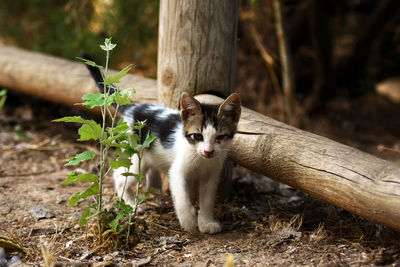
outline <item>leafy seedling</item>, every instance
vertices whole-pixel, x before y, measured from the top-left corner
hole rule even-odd
[[[78,204],[80,200],[91,197],[95,199],[95,203],[84,208],[79,221],[79,226],[84,226],[92,218],[97,218],[98,239],[111,234],[119,238],[121,233],[126,232],[126,247],[128,243],[132,222],[132,218],[136,215],[138,206],[143,200],[147,199],[154,190],[141,193],[143,174],[140,167],[144,149],[149,147],[156,137],[148,133],[142,144],[142,130],[145,126],[146,122],[136,122],[132,128],[123,120],[117,121],[117,111],[120,106],[131,104],[131,93],[133,89],[120,90],[115,84],[119,83],[120,79],[127,74],[131,66],[126,67],[118,73],[112,76],[107,76],[109,57],[109,52],[117,46],[111,42],[111,38],[106,38],[104,44],[99,46],[106,52],[106,58],[105,67],[101,66],[90,60],[78,58],[88,65],[104,69],[104,93],[92,93],[82,96],[83,102],[78,104],[90,109],[100,107],[102,118],[101,123],[91,120],[84,119],[79,116],[70,116],[54,120],[54,122],[60,122],[77,123],[81,125],[78,131],[79,136],[78,141],[84,141],[93,140],[98,142],[99,150],[99,166],[96,174],[72,172],[62,184],[66,185],[72,183],[88,183],[89,187],[85,191],[74,193],[69,202],[70,207]],[[103,183],[111,169],[125,168],[126,170],[124,174],[126,178],[125,185],[128,177],[132,176],[137,180],[137,184],[134,208],[125,203],[122,197],[108,210],[103,208],[104,201],[103,196]],[[91,150],[78,154],[66,160],[65,166],[73,166],[96,158],[96,153]],[[139,173],[129,172],[134,154],[139,158]],[[109,155],[114,150],[114,157]],[[110,107],[114,106],[114,112]]]

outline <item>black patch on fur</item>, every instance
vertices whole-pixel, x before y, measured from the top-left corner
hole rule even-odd
[[[221,129],[229,129],[228,138],[232,138],[235,133],[235,131],[236,127],[232,128],[233,122],[234,121],[227,119],[229,118],[218,118],[217,116],[220,105],[204,104],[202,102],[201,106],[202,112],[204,116],[203,118],[202,127],[202,131],[206,124],[210,124],[215,128],[217,132],[221,131]]]
[[[132,116],[135,121],[146,121],[146,125],[142,132],[142,138],[141,142],[144,142],[146,136],[149,132],[157,136],[163,148],[168,149],[172,147],[175,141],[174,136],[175,131],[179,123],[181,123],[181,119],[179,113],[171,113],[164,117],[158,116],[163,112],[163,108],[161,107],[157,109],[151,108],[155,106],[148,104],[137,104],[134,109]]]

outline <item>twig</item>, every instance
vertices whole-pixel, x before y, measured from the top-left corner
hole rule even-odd
[[[284,106],[286,121],[290,123],[293,118],[292,103],[293,80],[291,65],[288,53],[288,47],[286,38],[285,33],[283,27],[281,6],[279,0],[272,0],[275,19],[275,24],[278,44],[281,61],[282,69],[282,85],[284,98]]]
[[[378,145],[377,149],[381,152],[382,151],[389,151],[397,153],[400,153],[400,150],[398,149],[386,147],[382,145]]]
[[[180,234],[182,233],[182,231],[178,231],[170,228],[171,227],[166,227],[160,224],[150,221],[146,222],[149,223],[161,228],[166,230]]]
[[[266,65],[269,77],[270,77],[272,86],[275,92],[278,96],[282,95],[280,83],[276,73],[275,68],[276,65],[274,60],[262,43],[262,41],[258,33],[254,24],[253,20],[250,20],[250,25],[249,23],[251,37],[252,37],[257,48]]]

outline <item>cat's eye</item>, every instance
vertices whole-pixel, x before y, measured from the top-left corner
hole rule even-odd
[[[215,138],[220,141],[228,138],[228,135],[226,134],[222,135],[219,135]]]
[[[194,133],[193,135],[192,133],[192,138],[197,141],[202,141],[203,139],[203,135],[199,133]]]

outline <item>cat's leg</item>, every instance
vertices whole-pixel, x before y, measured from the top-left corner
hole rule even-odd
[[[169,172],[170,189],[172,196],[176,213],[181,226],[185,231],[192,232],[197,228],[197,218],[196,211],[192,204],[191,205],[190,195],[186,179],[182,171],[172,166]]]
[[[146,176],[146,187],[149,188],[155,188],[161,190],[162,188],[162,182],[159,169],[154,168],[150,168],[147,173]]]
[[[219,173],[205,177],[199,181],[199,205],[200,207],[198,217],[198,224],[200,232],[205,233],[212,234],[220,232],[222,228],[221,224],[214,218],[214,211],[213,211],[215,203],[216,194],[219,181]]]
[[[126,168],[121,168],[114,170],[113,174],[114,184],[118,197],[124,199],[125,203],[130,205],[133,207],[135,204],[135,194],[136,190],[135,186],[137,182],[136,178],[132,176],[127,177],[122,175],[128,171]],[[139,160],[135,154],[132,158],[132,164],[129,170],[129,172],[137,174],[139,171]],[[147,165],[143,159],[142,161],[141,171],[144,172],[148,169]]]

